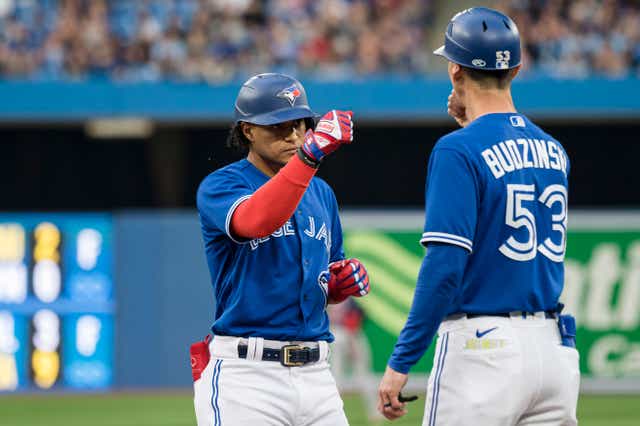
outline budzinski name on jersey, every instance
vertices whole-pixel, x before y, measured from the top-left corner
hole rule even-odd
[[[316,221],[314,217],[310,216],[308,218],[309,225],[303,232],[306,236],[321,241],[323,240],[328,253],[330,252],[331,246],[331,233],[328,229],[326,224],[323,221],[321,226],[316,231]],[[277,238],[296,235],[295,228],[289,219],[285,224],[269,236],[255,239],[250,241],[250,246],[252,251],[257,249],[259,245],[266,242],[272,238]]]
[[[501,178],[507,173],[526,168],[537,168],[552,169],[561,171],[567,176],[567,159],[561,148],[553,141],[548,141],[536,139],[529,139],[519,138],[515,140],[511,139],[494,144],[491,148],[485,149],[481,154],[487,165],[496,179]]]

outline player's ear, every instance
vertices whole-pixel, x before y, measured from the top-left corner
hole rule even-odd
[[[510,80],[511,79],[512,80],[517,76],[520,71],[522,67],[522,65],[518,65],[518,66],[512,69],[510,74],[511,74]]]
[[[253,133],[254,128],[251,124],[244,122],[240,122],[240,128],[242,133],[248,141],[253,142],[255,137]]]
[[[448,73],[452,84],[457,83],[455,82],[460,82],[463,77],[462,67],[460,65],[453,62],[449,61],[448,66]]]

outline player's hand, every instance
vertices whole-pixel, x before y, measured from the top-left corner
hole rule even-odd
[[[398,399],[401,390],[406,385],[409,375],[398,372],[387,366],[386,370],[378,389],[378,401],[377,408],[379,412],[389,420],[394,420],[403,416],[408,412],[405,408],[406,403],[402,403]]]
[[[317,124],[314,131],[310,130],[305,134],[305,140],[302,149],[307,157],[318,163],[327,155],[335,151],[343,144],[347,144],[353,142],[353,130],[352,111],[344,111],[332,110],[324,115]]]
[[[447,111],[450,116],[455,119],[458,124],[462,127],[465,127],[469,122],[468,118],[466,115],[466,109],[456,94],[455,90],[452,90],[448,98],[447,107]]]
[[[353,258],[343,260],[329,264],[329,271],[330,275],[328,283],[328,294],[330,302],[335,303],[340,303],[350,296],[361,297],[369,293],[369,279],[368,274],[364,266],[359,260]]]

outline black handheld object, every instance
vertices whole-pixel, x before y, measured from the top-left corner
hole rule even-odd
[[[401,394],[403,393],[399,393],[398,398],[399,402],[403,403],[416,401],[418,398],[418,396],[417,395],[407,396],[406,397]],[[391,407],[391,403],[387,403],[383,406],[386,407]]]
[[[398,399],[401,403],[417,401],[418,397],[417,395],[406,396],[406,397],[399,393]]]

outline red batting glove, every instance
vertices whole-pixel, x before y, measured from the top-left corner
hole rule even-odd
[[[318,163],[327,155],[335,151],[343,144],[347,144],[353,141],[353,123],[352,119],[353,113],[350,111],[344,111],[332,110],[324,115],[318,123],[314,131],[308,130],[306,134],[304,143],[301,148],[305,155],[313,161]]]
[[[197,381],[201,377],[202,373],[208,364],[210,360],[209,344],[212,338],[211,335],[207,335],[203,341],[197,342],[190,346],[190,354],[193,382]]]
[[[328,291],[329,299],[334,302],[339,303],[345,300],[348,296],[361,297],[369,293],[369,279],[368,274],[364,266],[359,260],[353,258],[331,263],[329,267],[330,276],[328,284]]]

